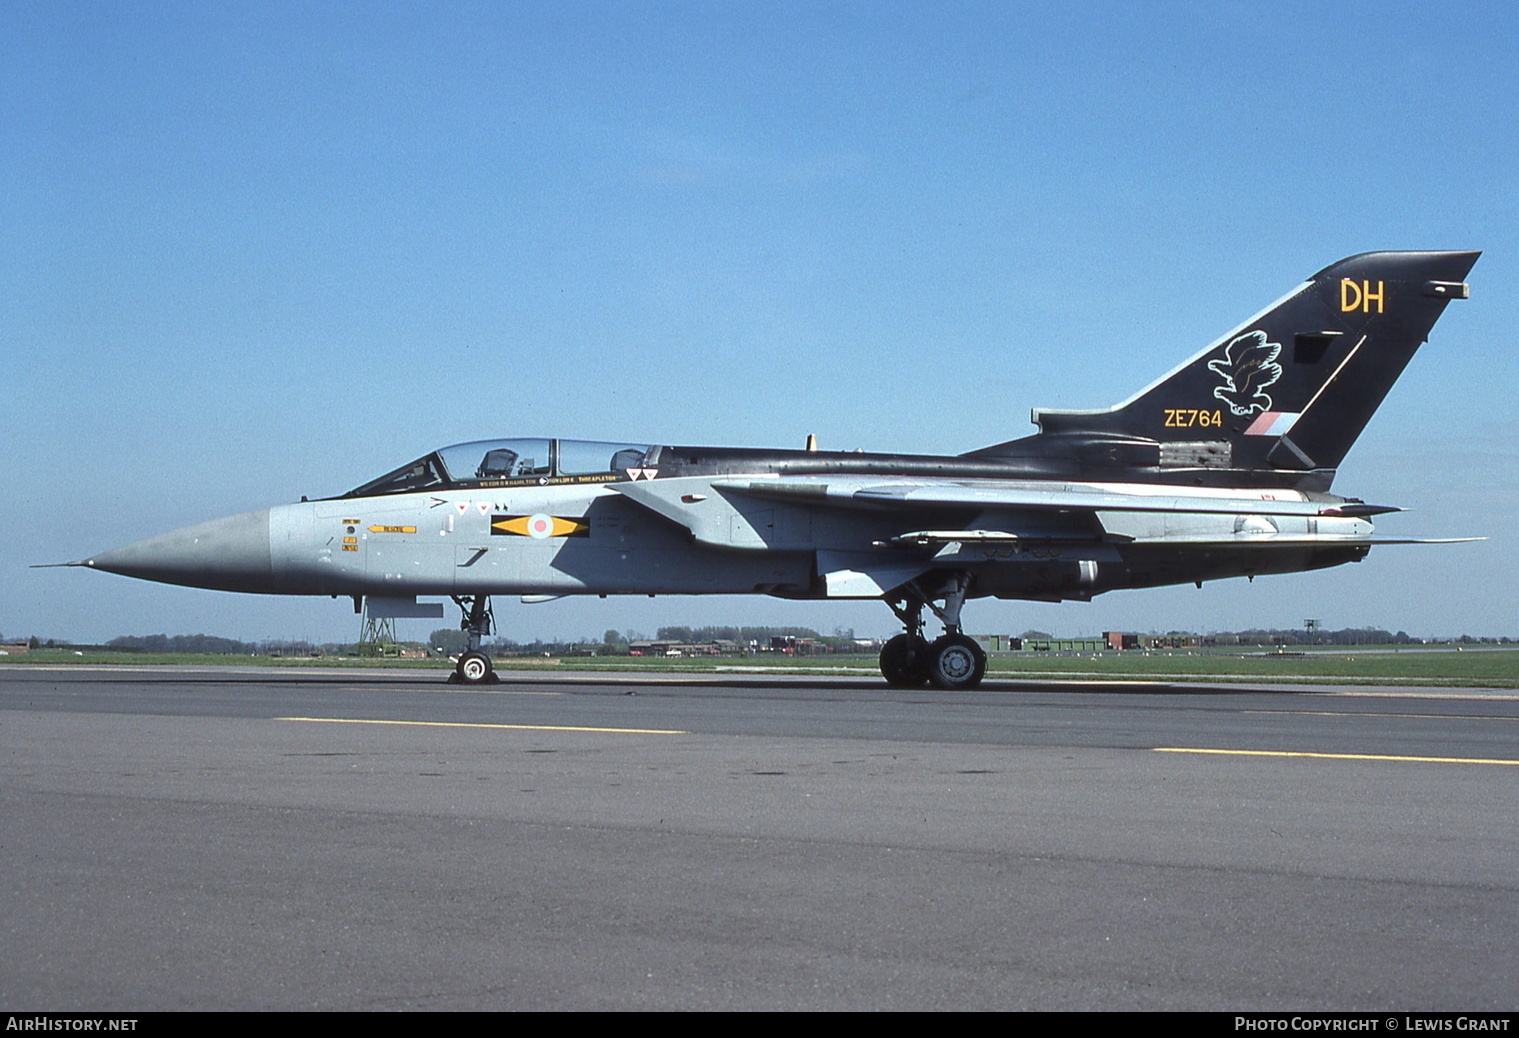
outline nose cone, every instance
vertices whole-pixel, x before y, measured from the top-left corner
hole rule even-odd
[[[204,588],[248,592],[273,593],[269,509],[262,509],[190,526],[114,549],[85,560],[83,566],[146,580]]]

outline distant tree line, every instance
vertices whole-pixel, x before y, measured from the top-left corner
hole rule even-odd
[[[203,634],[169,636],[162,634],[140,636],[124,636],[112,639],[104,644],[106,648],[126,652],[241,655],[309,655],[320,651],[320,647],[301,640],[290,641],[270,640],[253,643]]]
[[[1401,631],[1394,633],[1382,629],[1362,628],[1349,628],[1337,630],[1320,629],[1312,631],[1300,629],[1254,629],[1226,634],[1212,635],[1216,640],[1233,637],[1242,645],[1293,645],[1316,644],[1351,645],[1395,645],[1420,644],[1425,640],[1412,637],[1407,632]]]
[[[768,648],[772,638],[783,637],[809,640],[833,648],[854,647],[853,629],[836,629],[832,636],[824,635],[811,628],[798,626],[713,626],[693,627],[672,625],[659,627],[653,640],[636,630],[618,631],[608,628],[599,640],[590,637],[574,640],[537,640],[525,642],[504,638],[482,641],[482,648],[491,655],[552,655],[627,654],[631,643],[650,640],[698,645],[724,641],[747,647],[752,643]],[[428,645],[442,654],[455,655],[467,649],[468,636],[464,631],[451,628],[433,630],[428,640]]]
[[[691,626],[671,625],[658,627],[654,640],[636,630],[605,630],[600,639],[590,636],[574,639],[518,641],[507,638],[487,639],[483,648],[495,655],[555,655],[626,654],[632,642],[653,640],[698,645],[721,641],[747,648],[752,643],[768,648],[772,638],[806,639],[836,651],[856,648],[853,629],[836,628],[831,636],[802,626]],[[1254,628],[1236,632],[1218,632],[1201,636],[1205,645],[1273,646],[1336,645],[1392,646],[1426,644],[1514,644],[1519,638],[1468,635],[1439,638],[1417,638],[1405,632],[1372,628],[1321,629],[1310,632],[1301,628],[1279,629]],[[302,656],[351,653],[356,647],[350,643],[314,644],[304,640],[270,640],[250,642],[204,634],[178,635],[119,636],[98,647],[127,653],[145,653]],[[445,628],[432,631],[427,644],[441,654],[456,655],[467,647],[467,635],[462,630]],[[0,645],[26,641],[33,648],[90,648],[63,640],[0,635]],[[1047,632],[1032,630],[1023,632],[1024,639],[1053,637]],[[1173,630],[1167,636],[1193,636],[1196,632]]]
[[[112,639],[106,643],[107,647],[118,650],[141,652],[170,653],[251,654],[256,651],[253,645],[238,640],[203,634],[167,636],[163,634],[140,636],[124,636]]]

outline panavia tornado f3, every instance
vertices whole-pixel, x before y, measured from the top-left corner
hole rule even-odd
[[[881,650],[880,670],[891,685],[970,689],[984,677],[986,655],[960,628],[966,599],[1085,600],[1107,591],[1318,569],[1361,560],[1373,544],[1411,541],[1374,538],[1371,517],[1399,510],[1329,493],[1336,468],[1451,299],[1467,299],[1466,277],[1479,252],[1370,252],[1336,262],[1123,403],[1103,410],[1033,410],[1037,434],[951,456],[683,446],[544,439],[484,440],[440,448],[338,497],[276,506],[191,526],[98,554],[74,565],[165,583],[261,594],[352,596],[379,616],[439,616],[441,603],[417,603],[417,596],[451,596],[470,640],[450,681],[494,681],[492,662],[479,648],[493,627],[489,596],[513,594],[530,601],[577,594],[759,594],[798,599],[880,599],[892,609],[905,628]],[[925,608],[944,625],[942,637],[925,635]]]

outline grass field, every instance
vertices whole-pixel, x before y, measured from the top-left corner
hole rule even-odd
[[[1466,687],[1519,688],[1519,647],[1489,648],[1421,647],[1395,651],[1329,647],[1299,654],[1246,655],[1220,652],[1123,652],[1090,656],[1037,654],[993,656],[987,674],[993,677],[1101,677],[1107,679],[1149,679],[1310,683],[1314,682],[1443,685]],[[498,670],[551,669],[629,672],[717,672],[750,671],[878,674],[874,657],[865,655],[795,658],[765,654],[747,658],[723,657],[689,658],[573,657],[554,658],[504,657],[495,660]],[[452,666],[446,661],[328,657],[305,659],[218,655],[85,652],[63,649],[40,649],[21,655],[0,657],[0,664],[147,666],[151,665],[386,668],[444,671]]]

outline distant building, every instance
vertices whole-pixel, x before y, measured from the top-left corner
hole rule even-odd
[[[1026,653],[1031,652],[1063,654],[1081,653],[1086,654],[1104,651],[1107,645],[1102,638],[1024,638],[1022,642],[1022,651]]]
[[[1203,641],[1202,637],[1197,635],[1140,635],[1114,631],[1104,632],[1103,639],[1106,648],[1113,651],[1194,649],[1202,647]]]

